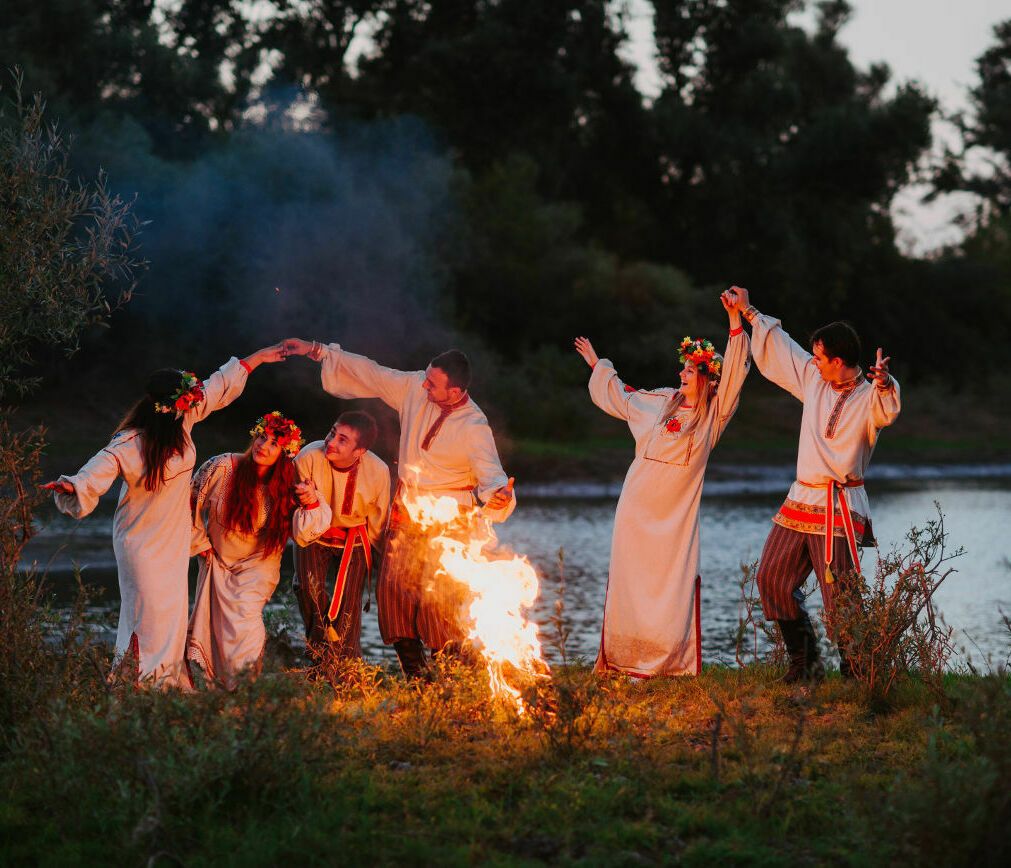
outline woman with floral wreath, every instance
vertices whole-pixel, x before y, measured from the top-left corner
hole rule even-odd
[[[189,493],[196,452],[191,435],[192,427],[211,413],[231,403],[243,392],[248,376],[259,364],[281,361],[285,356],[280,344],[262,349],[240,361],[233,357],[203,383],[191,372],[161,368],[149,377],[145,393],[128,412],[108,444],[71,477],[65,475],[43,487],[53,491],[58,510],[79,520],[94,511],[100,497],[122,476],[123,482],[113,521],[113,538],[121,598],[114,673],[127,668],[128,677],[163,687],[191,687],[184,659],[188,602],[187,574],[190,543]]]
[[[704,474],[710,453],[737,408],[741,389],[750,365],[749,340],[741,326],[736,294],[733,288],[721,294],[721,302],[728,313],[730,330],[725,354],[721,358],[709,341],[687,337],[679,345],[681,387],[637,390],[621,382],[610,360],[599,359],[585,336],[575,339],[575,348],[592,369],[589,384],[591,399],[605,412],[627,422],[636,443],[635,457],[625,478],[616,512],[600,648],[595,671],[615,671],[638,677],[662,675],[697,675],[701,670],[699,543],[699,509]]]
[[[310,510],[296,509],[294,490],[296,473],[293,461],[304,442],[299,426],[276,410],[259,418],[250,432],[253,439],[244,453],[226,453],[207,460],[195,475],[191,487],[194,518],[191,553],[201,556],[197,589],[187,637],[186,660],[199,665],[208,680],[231,690],[241,672],[259,673],[266,636],[262,612],[278,584],[283,550],[291,534],[293,515],[296,522],[318,524],[317,536],[329,526],[329,514],[322,509]]]

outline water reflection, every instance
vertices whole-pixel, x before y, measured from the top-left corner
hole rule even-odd
[[[934,500],[942,505],[952,547],[963,546],[967,553],[953,564],[958,570],[938,592],[938,606],[970,658],[980,662],[988,655],[997,661],[1006,659],[1011,647],[1000,611],[1011,614],[1011,540],[1004,525],[1011,512],[1011,483],[1008,479],[919,480],[881,480],[870,487],[874,527],[883,551],[903,542],[907,530],[936,516]],[[564,550],[565,611],[571,632],[567,647],[569,655],[594,658],[599,638],[616,496],[612,487],[610,495],[588,497],[524,496],[519,509],[499,531],[502,541],[530,558],[542,578],[542,594],[535,613],[550,646],[552,630],[549,623],[561,585],[559,550]],[[734,658],[732,638],[738,623],[740,565],[759,558],[770,523],[786,488],[782,486],[756,494],[714,495],[708,489],[702,505],[701,534],[703,660],[732,662]],[[108,608],[119,608],[110,532],[111,500],[100,515],[79,524],[54,513],[44,515],[45,530],[31,542],[25,556],[49,567],[55,589],[64,600],[72,592],[72,562],[82,564],[86,582],[106,589],[102,601]],[[363,647],[371,659],[392,659],[380,640],[373,601],[372,612],[364,616]],[[297,616],[281,594],[269,607],[273,617],[285,617],[298,634]],[[285,559],[282,588],[289,584],[292,570],[290,555]],[[874,551],[864,552],[864,572],[873,569]],[[817,591],[808,601],[814,611],[821,609]]]

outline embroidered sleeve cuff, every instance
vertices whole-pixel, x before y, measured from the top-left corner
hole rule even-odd
[[[247,375],[252,373],[252,369],[250,365],[244,360],[239,360],[239,364],[247,371]]]
[[[759,314],[758,310],[752,305],[750,305],[742,311],[742,315],[749,323],[753,322],[754,318]]]
[[[878,391],[883,392],[890,390],[892,388],[894,381],[890,375],[883,384],[881,383],[875,382],[875,387]]]
[[[320,505],[320,501],[318,500],[313,503],[309,505],[301,507],[306,510],[312,510],[318,508]]]
[[[729,335],[730,337],[734,337],[740,334],[743,330],[743,326],[738,326],[738,327],[730,330]]]

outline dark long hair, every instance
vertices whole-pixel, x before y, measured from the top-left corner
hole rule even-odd
[[[155,403],[171,404],[171,398],[180,386],[183,374],[177,369],[161,369],[151,374],[146,385],[146,394],[132,406],[116,429],[115,433],[128,429],[138,430],[142,439],[142,451],[145,465],[144,484],[146,490],[154,492],[164,481],[164,471],[166,463],[174,454],[183,455],[186,444],[186,437],[181,418],[177,419],[174,413],[160,413],[155,410]]]
[[[252,459],[252,444],[238,459],[224,505],[223,518],[224,525],[233,531],[251,535],[256,532],[256,522],[260,506],[257,488],[262,485],[270,507],[265,525],[259,532],[263,540],[264,550],[267,555],[282,551],[290,533],[290,524],[295,505],[293,494],[295,471],[292,459],[283,451],[264,479],[257,476],[255,463]]]

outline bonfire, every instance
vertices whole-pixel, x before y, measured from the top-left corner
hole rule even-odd
[[[464,602],[460,611],[452,615],[466,632],[470,643],[486,665],[492,695],[503,699],[521,714],[525,711],[520,688],[549,675],[549,669],[543,658],[536,624],[527,617],[539,593],[537,572],[527,559],[500,545],[490,523],[479,510],[463,510],[453,497],[425,495],[408,490],[403,495],[403,505],[414,524],[426,532],[436,553],[436,578],[449,578],[462,587]]]

